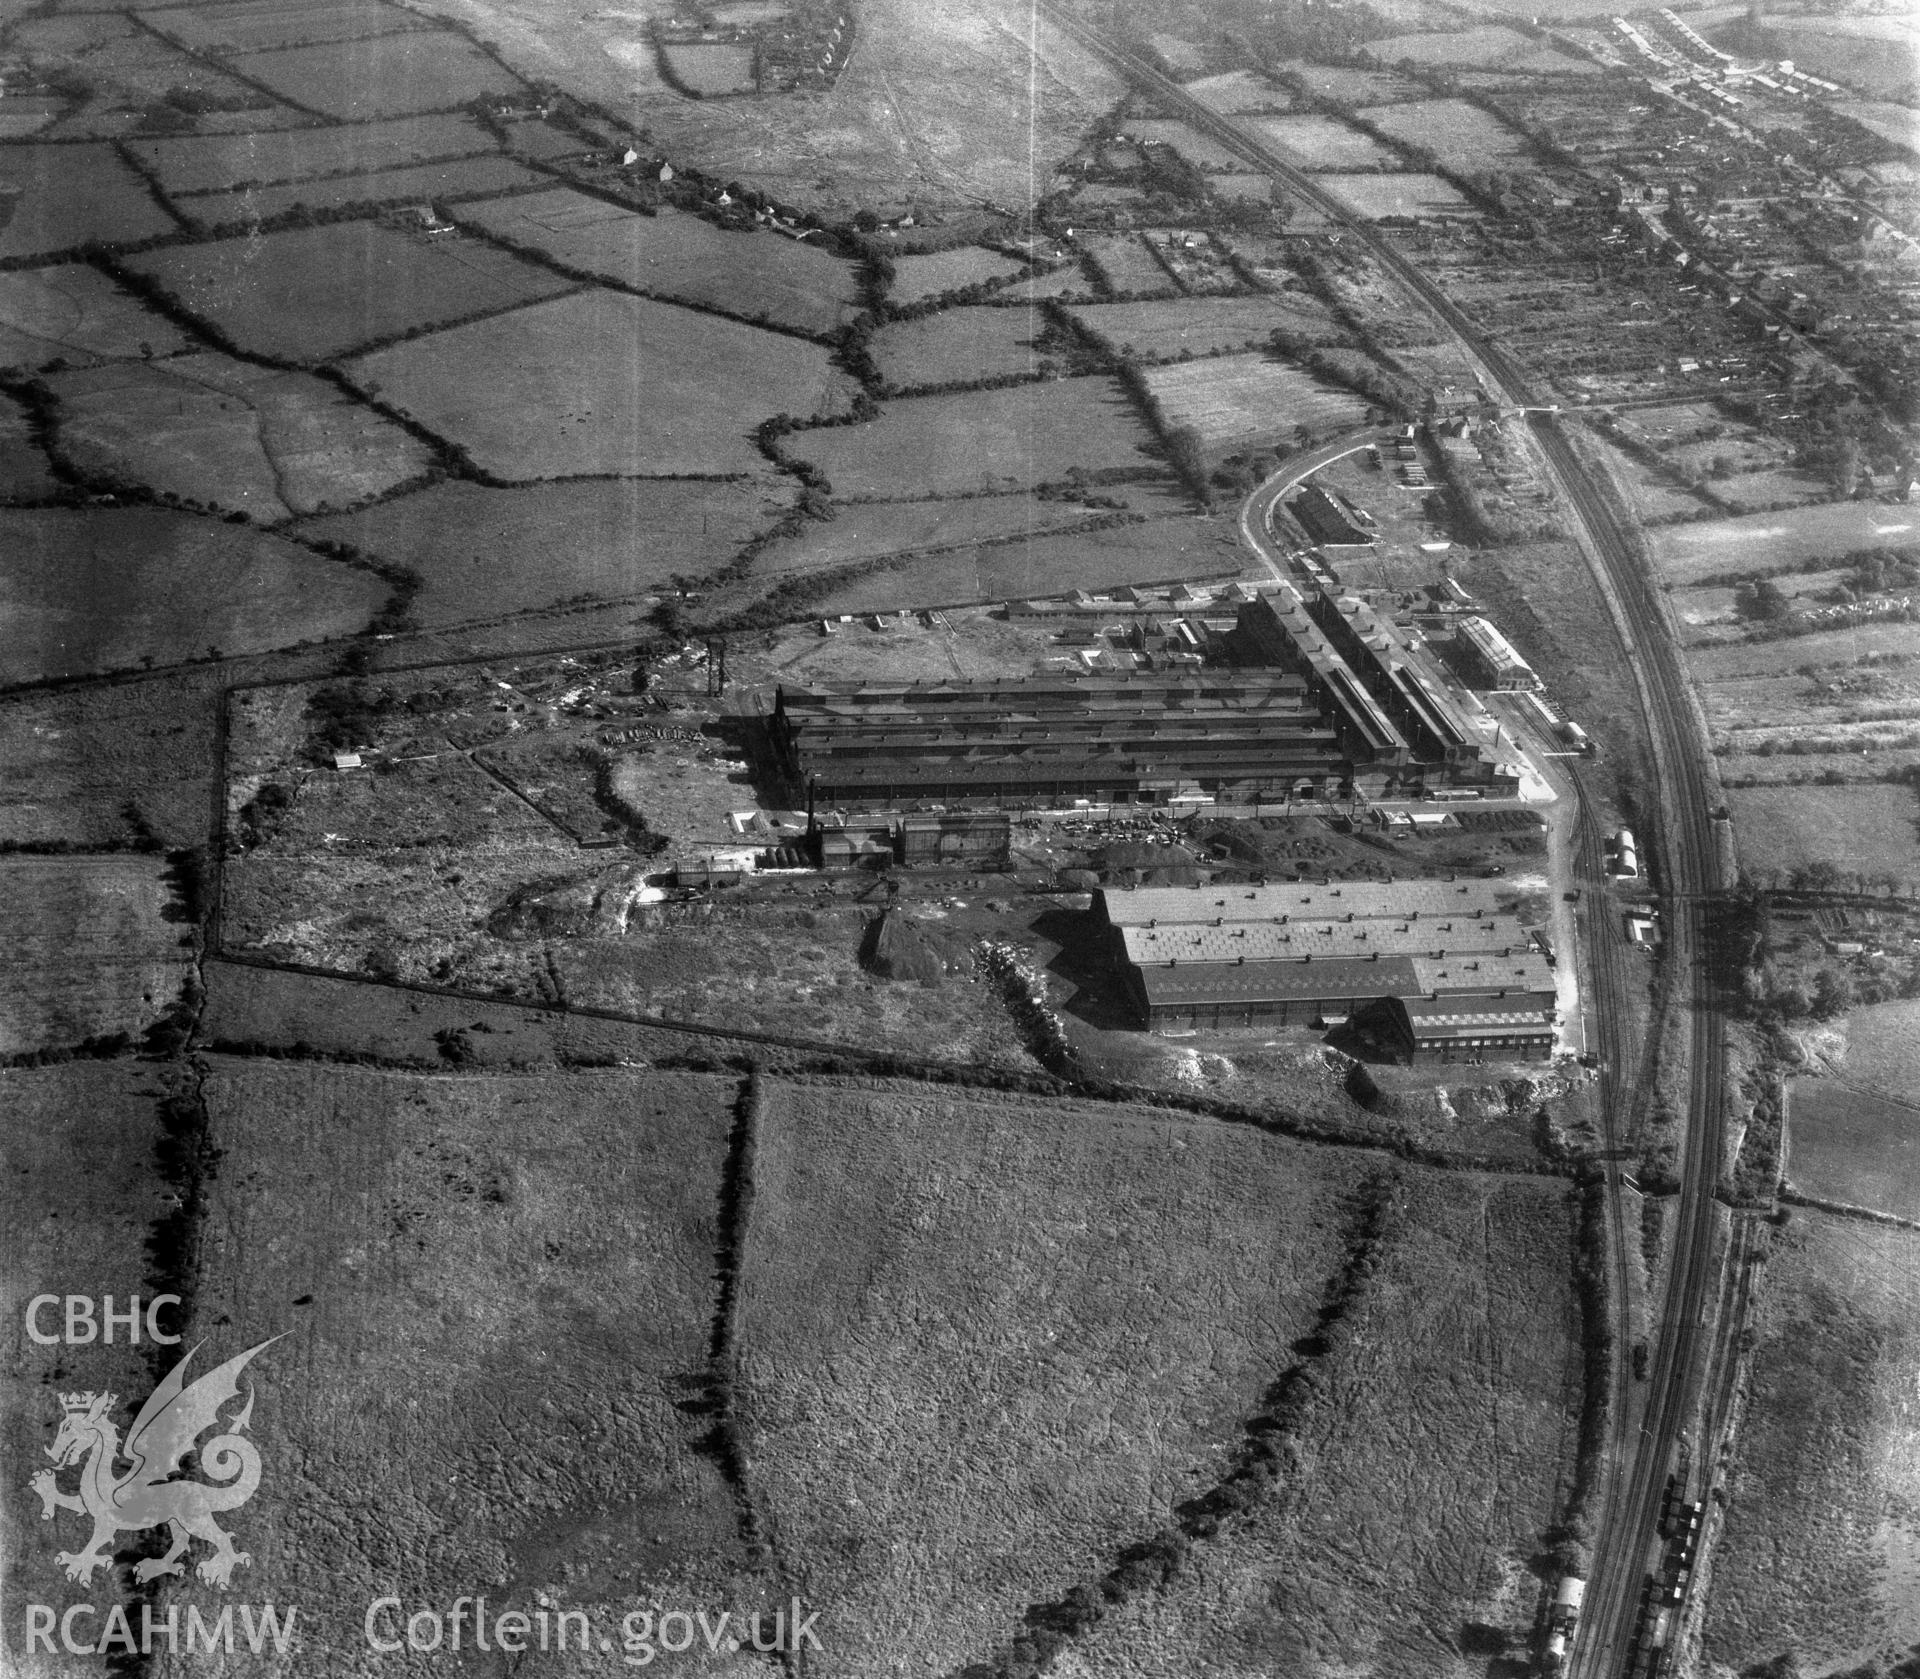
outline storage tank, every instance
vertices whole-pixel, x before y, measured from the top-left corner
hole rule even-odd
[[[1565,742],[1575,750],[1582,753],[1592,753],[1593,743],[1587,733],[1579,723],[1569,718],[1563,720],[1560,726],[1560,732]]]

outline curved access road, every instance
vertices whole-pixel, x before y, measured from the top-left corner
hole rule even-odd
[[[1616,1375],[1607,1486],[1583,1620],[1568,1661],[1572,1679],[1609,1679],[1626,1671],[1637,1631],[1641,1582],[1656,1538],[1659,1497],[1700,1381],[1702,1309],[1714,1299],[1713,1200],[1720,1169],[1725,1077],[1724,1028],[1708,963],[1707,900],[1723,886],[1710,813],[1715,794],[1680,655],[1631,518],[1607,496],[1524,371],[1482,333],[1431,280],[1364,219],[1255,131],[1206,106],[1138,54],[1106,38],[1055,0],[1035,0],[1040,14],[1181,117],[1336,222],[1440,322],[1477,367],[1485,388],[1503,409],[1524,410],[1574,534],[1608,606],[1626,659],[1634,672],[1651,744],[1653,832],[1640,837],[1667,903],[1667,960],[1692,981],[1691,1093],[1683,1154],[1676,1238],[1642,1409],[1628,1405],[1626,1378]],[[1615,964],[1603,957],[1595,993],[1612,1059],[1628,1053],[1621,1014],[1608,994],[1624,981]],[[1613,1216],[1616,1277],[1624,1263],[1619,1160],[1605,1161]],[[1626,1122],[1616,1103],[1623,1086],[1618,1060],[1610,1070],[1609,1138]],[[1616,1288],[1615,1350],[1625,1354],[1624,1294]]]
[[[1274,507],[1299,484],[1329,464],[1391,438],[1391,429],[1368,427],[1340,435],[1282,462],[1243,502],[1239,518],[1239,533],[1243,544],[1259,556],[1277,580],[1289,580],[1286,550],[1271,533]]]

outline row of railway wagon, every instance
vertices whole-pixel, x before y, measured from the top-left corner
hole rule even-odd
[[[1681,1609],[1692,1576],[1704,1521],[1704,1500],[1687,1500],[1684,1480],[1677,1474],[1669,1477],[1663,1496],[1658,1532],[1666,1543],[1659,1571],[1650,1574],[1644,1590],[1642,1612],[1629,1672],[1631,1679],[1655,1679],[1667,1672],[1670,1655],[1677,1638]]]

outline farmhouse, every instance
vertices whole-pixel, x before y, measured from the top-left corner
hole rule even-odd
[[[1365,1039],[1394,1059],[1539,1058],[1552,1052],[1556,997],[1550,960],[1516,918],[1495,908],[1501,889],[1479,881],[1173,888],[1102,892],[1094,905],[1142,1026],[1157,1032],[1349,1023]]]

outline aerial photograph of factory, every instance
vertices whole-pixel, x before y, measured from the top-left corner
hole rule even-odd
[[[744,1679],[1920,1679],[1920,18],[1901,0],[1590,10],[1564,0],[1017,0],[0,0],[0,858],[4,1361],[0,1392],[0,1676],[675,1675]]]

